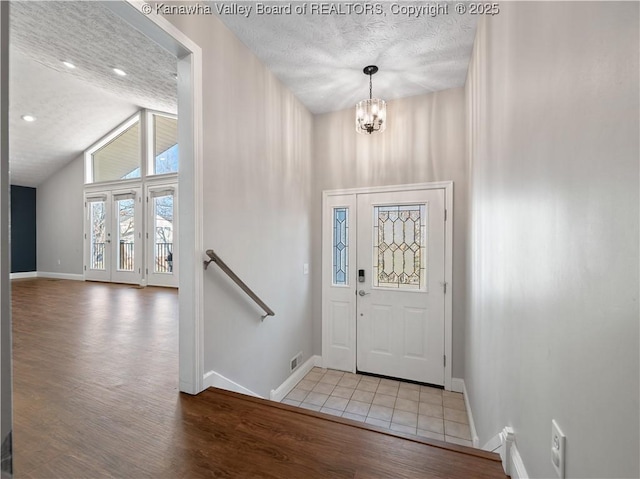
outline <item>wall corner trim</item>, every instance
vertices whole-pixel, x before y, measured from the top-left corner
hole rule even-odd
[[[270,400],[280,402],[296,385],[313,367],[322,365],[322,357],[318,355],[313,355],[297,369],[277,388],[270,391]]]
[[[460,378],[452,378],[451,387],[451,391],[456,392],[463,393],[464,401],[468,419],[469,423],[470,433],[473,447],[478,448],[479,446],[479,437],[478,437],[473,416],[469,397],[464,380]]]
[[[203,379],[203,385],[204,389],[211,387],[219,388],[259,398],[263,398],[260,395],[244,387],[237,383],[214,371],[205,372]]]

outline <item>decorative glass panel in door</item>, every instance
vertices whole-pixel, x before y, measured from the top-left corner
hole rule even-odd
[[[395,205],[391,206],[374,206],[374,223],[373,286],[383,288],[410,289],[425,290],[427,228],[426,210],[424,205]]]

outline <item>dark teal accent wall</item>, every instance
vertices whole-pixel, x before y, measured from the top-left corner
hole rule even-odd
[[[37,270],[36,257],[36,188],[11,185],[11,273],[24,272],[32,272]]]

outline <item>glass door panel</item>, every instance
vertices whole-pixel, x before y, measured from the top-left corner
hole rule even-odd
[[[86,199],[85,238],[85,280],[106,281],[139,284],[142,276],[142,270],[140,249],[142,245],[141,218],[141,196],[139,187],[123,192],[111,192],[87,193]]]
[[[105,270],[105,255],[106,233],[106,208],[105,201],[93,201],[89,203],[90,233],[90,255],[89,268],[93,270]]]
[[[147,285],[178,287],[178,282],[177,272],[178,268],[177,247],[177,214],[176,193],[177,185],[171,184],[149,187],[147,192],[148,204],[148,233],[147,248],[148,252]]]
[[[173,267],[173,219],[174,217],[173,194],[155,197],[152,200],[154,230],[154,273],[172,273]]]
[[[118,256],[117,267],[118,271],[134,271],[135,247],[135,200],[132,198],[116,200],[116,204],[118,223],[118,246],[117,250]]]

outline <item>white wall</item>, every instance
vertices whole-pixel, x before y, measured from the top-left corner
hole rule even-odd
[[[453,352],[452,371],[454,377],[463,377],[464,356],[465,270],[467,207],[467,179],[465,153],[465,121],[464,88],[450,90],[388,102],[388,127],[382,134],[367,136],[355,132],[354,108],[314,117],[314,164],[313,225],[314,335],[314,346],[316,353],[321,354],[321,215],[323,190],[453,180],[454,190],[453,303]]]
[[[38,272],[75,274],[83,274],[83,205],[84,163],[81,155],[51,176],[37,188],[36,203],[37,238],[37,268]]]
[[[638,279],[639,197],[638,193],[639,71],[639,3],[589,2],[502,2],[500,15],[480,21],[467,84],[469,125],[470,197],[470,240],[465,377],[481,445],[508,424],[515,429],[517,446],[531,477],[556,477],[550,459],[551,419],[555,418],[567,436],[566,477],[639,477],[639,376]]]
[[[215,250],[220,256],[277,314],[260,323],[261,310],[213,264],[206,271],[204,289],[205,372],[212,370],[263,396],[281,384],[289,375],[289,360],[301,350],[306,360],[312,353],[311,296],[310,276],[303,274],[303,264],[310,262],[311,141],[312,117],[302,105],[215,16],[168,16],[166,17],[203,49],[204,117],[204,246]]]

